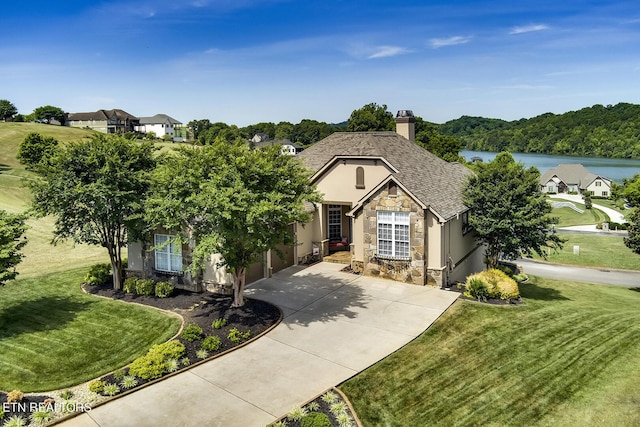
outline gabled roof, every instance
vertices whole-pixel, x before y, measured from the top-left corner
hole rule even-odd
[[[122,120],[128,119],[131,120],[138,120],[138,118],[130,114],[123,110],[119,109],[115,109],[107,110],[102,109],[94,112],[69,113],[67,119],[68,121],[75,120],[93,120],[102,121],[107,120],[115,115],[117,119]]]
[[[165,114],[157,114],[150,117],[139,117],[140,124],[163,124],[168,123],[174,125],[181,125],[181,122]]]
[[[610,181],[609,179],[602,177],[591,172],[581,164],[561,164],[557,167],[546,171],[541,175],[540,182],[543,186],[545,184],[555,176],[568,185],[577,185],[581,188],[585,188],[596,179],[600,178],[606,181]]]
[[[433,210],[438,216],[446,220],[468,209],[462,200],[462,192],[468,178],[473,172],[461,164],[446,162],[414,143],[394,132],[336,132],[306,149],[299,156],[308,168],[316,172],[335,159],[342,156],[383,159],[398,172],[391,173],[395,180],[410,191],[416,197],[417,201]]]

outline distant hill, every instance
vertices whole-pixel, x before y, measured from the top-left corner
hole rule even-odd
[[[61,142],[78,141],[84,139],[93,134],[93,131],[70,127],[27,122],[0,122],[0,168],[22,168],[16,158],[18,150],[20,144],[29,133],[34,132],[38,133],[44,136],[50,136]]]
[[[640,158],[640,104],[620,103],[614,106],[597,105],[561,114],[546,113],[533,118],[514,121],[466,116],[438,125],[438,130],[443,134],[459,137],[463,142],[464,148],[468,150],[493,151],[497,152],[507,150],[513,152],[623,158]]]

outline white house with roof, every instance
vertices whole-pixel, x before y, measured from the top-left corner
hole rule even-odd
[[[157,138],[163,139],[165,135],[169,135],[173,141],[183,140],[181,134],[178,130],[182,124],[181,122],[165,114],[157,114],[150,117],[139,117],[139,124],[136,128],[136,132],[145,133],[153,132]]]
[[[588,190],[593,196],[602,197],[609,197],[611,194],[611,180],[605,177],[595,174],[591,172],[581,164],[561,164],[557,167],[549,170],[542,174],[540,179],[541,191],[552,194],[556,193],[582,193]]]

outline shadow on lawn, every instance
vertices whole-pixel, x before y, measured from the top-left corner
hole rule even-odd
[[[566,300],[571,300],[564,296],[556,289],[550,288],[546,288],[538,285],[532,282],[530,282],[519,285],[521,296],[523,298],[539,300],[543,301]]]
[[[78,312],[86,310],[95,302],[89,301],[83,301],[81,302],[69,297],[51,297],[44,297],[34,300],[23,301],[8,307],[4,309],[0,310],[0,340],[3,339],[30,333],[64,328],[65,324],[75,319]]]
[[[8,165],[0,163],[0,173],[10,170],[12,168]]]

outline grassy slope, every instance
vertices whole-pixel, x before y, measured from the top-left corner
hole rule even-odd
[[[640,426],[640,390],[637,386],[640,365],[636,362],[640,356],[640,292],[621,288],[533,278],[532,283],[521,287],[525,305],[518,307],[495,307],[460,300],[424,334],[404,348],[342,385],[364,424],[397,426],[416,425],[543,425],[547,426],[600,425]]]
[[[566,240],[563,249],[556,254],[551,252],[546,260],[550,262],[571,265],[633,270],[640,270],[640,255],[634,253],[624,245],[623,237],[591,234],[565,233],[559,235]],[[573,247],[577,245],[580,247],[579,255],[574,255]],[[542,259],[535,255],[534,259]]]
[[[26,232],[29,242],[24,250],[25,258],[18,266],[19,278],[0,289],[0,340],[2,344],[0,355],[0,389],[9,390],[16,388],[25,391],[47,390],[65,387],[91,379],[124,365],[147,351],[152,344],[164,341],[174,334],[180,322],[154,310],[88,296],[81,292],[80,285],[88,265],[108,261],[106,250],[100,247],[66,244],[50,245],[54,220],[50,218],[28,219],[30,229]],[[32,176],[14,159],[19,145],[29,131],[36,131],[63,141],[79,140],[91,133],[83,130],[35,124],[15,123],[0,123],[0,208],[12,212],[24,212],[30,202],[30,195],[22,180]]]
[[[603,212],[597,209],[585,210],[584,204],[574,202],[574,206],[585,211],[581,214],[568,207],[560,208],[554,208],[552,212],[552,216],[558,217],[559,221],[557,225],[559,227],[566,227],[570,226],[596,224],[605,221],[609,222],[609,217]],[[562,199],[550,199],[554,201],[567,201]]]
[[[177,332],[181,320],[155,310],[95,297],[83,293],[79,287],[87,268],[80,268],[58,273],[28,278],[19,278],[0,289],[0,338],[2,345],[0,356],[0,390],[44,391],[70,386],[89,380],[123,366],[146,352],[151,345],[167,340]]]

